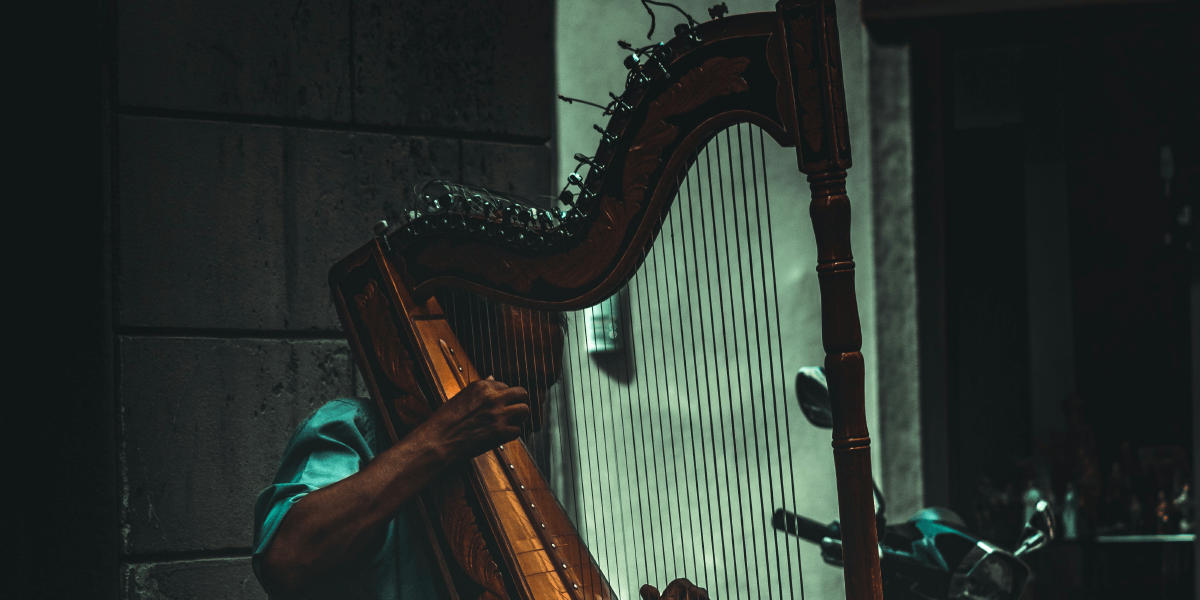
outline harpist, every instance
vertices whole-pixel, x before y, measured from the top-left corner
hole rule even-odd
[[[379,444],[386,438],[372,402],[358,399],[336,399],[325,404],[297,429],[283,456],[273,484],[260,493],[255,509],[256,537],[252,564],[262,586],[275,598],[434,598],[435,594],[428,566],[410,542],[416,524],[405,509],[419,492],[449,466],[516,438],[530,413],[526,389],[506,385],[490,377],[473,383],[433,413],[432,417],[387,450]]]

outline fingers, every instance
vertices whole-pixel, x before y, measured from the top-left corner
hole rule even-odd
[[[499,443],[506,443],[520,437],[524,432],[524,426],[529,417],[530,413],[527,405],[523,404],[516,404],[516,405],[505,407],[502,411],[501,416],[503,425],[494,429],[499,439]]]
[[[527,404],[529,399],[529,395],[525,389],[520,387],[507,388],[498,392],[497,397],[501,404],[506,405],[513,405],[518,403]]]
[[[500,390],[507,389],[509,386],[503,382],[495,380],[494,376],[490,376],[485,379],[477,380],[471,383],[468,387],[474,386],[487,389]]]
[[[500,409],[496,412],[500,415],[502,421],[511,424],[518,424],[522,423],[529,418],[531,411],[528,405],[523,403],[519,404],[514,404]]]
[[[498,444],[508,443],[520,437],[523,432],[519,426],[507,426],[498,431]]]

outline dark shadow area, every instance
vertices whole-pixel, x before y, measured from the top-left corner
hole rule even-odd
[[[912,47],[913,133],[920,323],[922,412],[926,503],[949,505],[983,536],[1006,546],[1014,541],[1029,503],[1045,498],[1069,521],[1071,541],[1033,560],[1040,577],[1030,588],[1034,598],[1118,598],[1137,591],[1145,597],[1192,598],[1193,558],[1179,554],[1181,545],[1161,542],[1101,544],[1096,536],[1163,535],[1195,530],[1191,318],[1198,243],[1195,218],[1200,135],[1194,103],[1196,7],[1166,4],[935,18],[905,23],[883,22],[876,27],[889,40],[907,34]]]

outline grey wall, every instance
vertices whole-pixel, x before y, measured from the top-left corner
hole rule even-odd
[[[889,522],[899,522],[925,506],[922,463],[922,424],[920,406],[916,242],[913,184],[911,103],[908,45],[871,40],[869,50],[871,129],[871,147],[874,235],[880,422],[877,436],[882,461],[878,468],[881,488],[886,491]]]
[[[118,1],[105,42],[116,48],[116,69],[107,74],[107,157],[113,174],[107,190],[112,213],[107,225],[112,291],[111,355],[117,410],[121,594],[130,598],[263,598],[249,566],[254,496],[269,482],[284,445],[297,423],[330,398],[354,393],[356,376],[324,280],[330,265],[366,241],[373,221],[397,214],[397,202],[428,177],[452,177],[529,195],[548,194],[550,170],[553,5],[548,1],[519,4],[276,0],[210,3]]]

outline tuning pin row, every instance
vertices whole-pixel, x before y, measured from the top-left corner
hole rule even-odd
[[[498,210],[501,217],[499,223],[484,219],[472,218],[457,214],[425,215],[410,222],[401,229],[412,234],[446,231],[464,232],[487,238],[498,239],[523,247],[534,248],[565,239],[566,233],[562,226],[569,221],[573,224],[579,220],[577,208],[568,213],[525,207],[507,206]]]
[[[659,72],[670,78],[670,74],[664,61],[664,53],[670,53],[669,49],[665,44],[660,42],[659,44],[638,50],[627,56],[624,61],[624,65],[630,72],[626,84],[627,88],[637,85],[642,85],[651,81],[653,77],[647,68],[652,65],[658,68]],[[681,24],[676,27],[676,34],[683,36],[697,43],[700,39],[688,25]],[[624,48],[627,43],[620,42]]]

